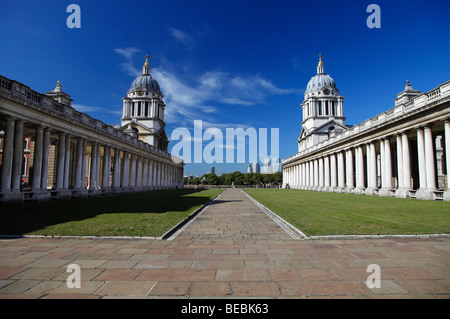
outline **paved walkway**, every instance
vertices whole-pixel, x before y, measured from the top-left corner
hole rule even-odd
[[[203,213],[199,215],[173,240],[144,240],[18,239],[0,239],[0,298],[156,298],[266,297],[285,298],[450,298],[450,240],[446,238],[424,239],[386,239],[307,241],[293,239],[269,218],[239,189],[226,189]],[[81,268],[81,288],[68,289],[66,281],[70,273],[66,272],[68,264],[78,264]],[[367,288],[366,281],[369,275],[366,271],[369,264],[378,264],[381,269],[381,288]]]

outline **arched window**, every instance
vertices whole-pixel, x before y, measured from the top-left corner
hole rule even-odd
[[[148,117],[148,106],[149,108],[148,102],[145,102],[145,116]]]
[[[137,116],[141,116],[141,102],[139,101],[138,103]]]

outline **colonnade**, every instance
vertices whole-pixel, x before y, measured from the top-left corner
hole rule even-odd
[[[315,155],[307,155],[283,164],[283,181],[284,187],[311,190],[400,197],[404,198],[435,199],[444,199],[444,192],[448,193],[448,177],[450,170],[450,119],[447,118],[384,136],[368,139],[362,142],[355,141],[352,145],[343,145],[340,149],[335,146],[329,150],[323,149]],[[438,185],[437,162],[435,139],[438,135],[444,137],[445,143],[443,147],[445,162],[442,172],[443,181]]]
[[[26,123],[22,120],[7,116],[4,120],[5,124],[4,131],[0,187],[1,201],[32,199],[48,199],[52,197],[58,198],[141,191],[155,189],[164,189],[182,187],[183,183],[183,165],[173,162],[171,158],[145,152],[138,148],[132,150],[106,144],[46,127],[40,124]],[[30,171],[30,182],[25,187],[22,183],[23,150],[24,132],[31,135],[33,141],[32,160]]]

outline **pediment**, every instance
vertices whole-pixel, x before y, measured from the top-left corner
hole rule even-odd
[[[339,132],[347,130],[347,127],[339,123],[334,120],[331,120],[327,122],[318,127],[313,130],[314,133],[329,133],[330,131]]]

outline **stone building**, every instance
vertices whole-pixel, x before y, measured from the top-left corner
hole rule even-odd
[[[55,89],[44,94],[34,91],[22,83],[0,76],[0,130],[1,152],[0,185],[0,201],[18,201],[77,197],[183,187],[183,161],[167,152],[168,141],[164,129],[164,115],[165,105],[158,83],[150,76],[148,63],[146,59],[143,74],[134,80],[124,100],[124,112],[121,125],[117,126],[108,125],[74,109],[71,105],[72,99],[62,89],[60,81]],[[29,172],[29,176],[24,176],[24,170]]]
[[[448,174],[450,167],[450,80],[430,91],[425,93],[413,89],[408,80],[404,89],[395,99],[394,107],[357,125],[349,126],[345,124],[343,99],[334,80],[324,73],[322,58],[320,58],[316,74],[308,83],[302,106],[302,128],[298,142],[298,153],[282,161],[284,185],[293,188],[322,191],[423,199],[450,201]]]

